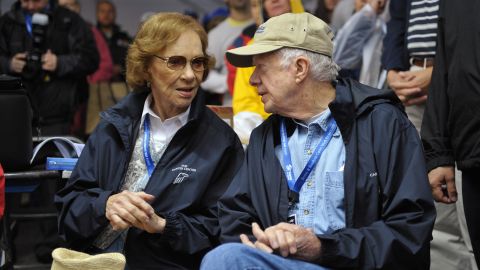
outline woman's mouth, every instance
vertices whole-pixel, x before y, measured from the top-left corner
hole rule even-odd
[[[183,88],[178,88],[176,89],[179,93],[181,97],[187,98],[191,98],[194,94],[194,91],[195,87],[181,87]]]

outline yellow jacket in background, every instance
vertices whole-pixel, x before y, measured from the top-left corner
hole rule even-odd
[[[261,98],[258,94],[256,87],[251,86],[249,83],[250,76],[253,75],[254,67],[250,67],[246,68],[237,68],[235,79],[232,103],[234,114],[241,112],[250,112],[259,114],[265,120],[270,114],[265,112],[264,108],[264,104],[262,103]],[[304,9],[301,0],[290,0],[290,2],[292,13],[303,13]],[[252,43],[253,39],[248,42],[248,44]]]

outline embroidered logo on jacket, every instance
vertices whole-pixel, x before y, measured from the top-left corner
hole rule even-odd
[[[193,168],[187,166],[189,165],[182,164],[182,165],[178,167],[171,170],[172,172],[176,172],[179,171],[179,173],[176,177],[172,184],[179,184],[188,179],[191,173],[195,173],[197,169]]]
[[[179,173],[173,182],[173,184],[178,184],[182,183],[185,179],[189,177],[189,175],[185,173]]]

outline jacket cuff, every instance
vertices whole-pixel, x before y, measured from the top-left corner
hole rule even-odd
[[[100,220],[107,220],[106,215],[106,203],[108,199],[112,194],[114,192],[110,191],[106,191],[101,193],[100,193],[93,208],[93,210],[95,214],[95,216],[100,218]]]
[[[429,172],[434,169],[438,167],[445,166],[455,166],[455,162],[453,158],[454,157],[445,156],[441,156],[439,157],[438,157],[428,160],[426,165],[427,169],[427,172]]]
[[[338,253],[339,255],[337,241],[332,237],[325,235],[320,236],[322,237],[317,237],[320,239],[321,243],[321,251],[320,256],[317,262],[318,264],[327,266],[330,265],[334,265],[334,263],[337,259]]]
[[[162,235],[163,240],[168,242],[171,243],[178,240],[180,237],[182,233],[182,225],[177,216],[175,213],[166,213],[164,217],[166,224],[165,222],[165,227],[163,232]]]

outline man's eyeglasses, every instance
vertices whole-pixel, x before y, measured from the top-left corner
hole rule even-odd
[[[160,59],[166,63],[168,68],[169,68],[173,70],[181,70],[185,68],[187,61],[186,57],[182,56],[175,56],[165,57],[165,58],[157,55],[153,55],[156,57]],[[209,61],[207,57],[202,56],[200,57],[196,57],[190,60],[190,64],[192,69],[199,72],[201,71],[205,71],[207,69]]]

